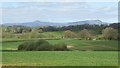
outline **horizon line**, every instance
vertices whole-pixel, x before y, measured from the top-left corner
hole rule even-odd
[[[87,19],[85,20],[79,20],[73,21],[63,22],[59,22],[55,21],[57,22],[53,21],[44,21],[36,20],[32,21],[20,22],[8,22],[9,23],[26,23],[35,22],[39,21],[38,22],[51,23],[69,23],[82,21],[89,21],[96,20],[100,21],[104,23],[117,23],[117,21],[115,22],[109,22],[103,21],[99,19]],[[1,23],[4,24],[4,23],[7,24],[7,22],[6,23],[4,22]]]

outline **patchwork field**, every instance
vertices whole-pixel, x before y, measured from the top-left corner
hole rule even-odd
[[[107,51],[110,50],[117,50],[118,42],[119,41],[106,41],[102,40],[96,41],[98,40],[84,40],[68,39],[63,39],[59,40],[46,40],[52,44],[60,43],[64,42],[69,45],[74,46],[76,48],[78,48],[78,50],[72,51],[16,51],[19,44],[23,43],[26,40],[3,40],[2,47],[3,52],[2,54],[3,60],[2,62],[3,66],[118,66],[118,52],[116,51]],[[104,51],[92,51],[94,50],[106,50]]]

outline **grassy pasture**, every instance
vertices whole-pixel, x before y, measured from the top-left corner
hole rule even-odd
[[[117,64],[118,60],[118,56],[117,52],[108,52],[98,51],[100,52],[94,51],[89,52],[77,51],[68,51],[70,52],[64,51],[51,51],[53,52],[47,51],[30,51],[28,52],[3,52],[3,66],[118,66],[118,62]]]
[[[96,48],[109,49],[107,50],[111,49],[114,50],[114,49],[116,50],[118,45],[117,43],[119,42],[115,41],[112,40],[110,41],[100,40],[84,40],[68,39],[63,39],[59,40],[46,40],[51,44],[55,44],[65,42],[66,44],[74,46],[80,50],[83,49],[88,49],[88,51],[25,51],[5,52],[2,53],[3,61],[2,61],[3,66],[118,66],[118,52],[116,51],[89,51],[89,49],[94,49],[92,48],[98,49]],[[20,40],[12,39],[14,40],[7,39],[9,40],[3,40],[2,45],[2,50],[16,50],[19,44],[23,43],[26,40]]]
[[[107,40],[109,41],[105,40],[83,40],[69,39],[62,39],[60,40],[47,40],[50,44],[65,43],[69,45],[73,46],[79,50],[94,50],[92,49],[99,50],[117,50],[118,48],[118,41],[114,41],[114,40],[111,41]],[[18,46],[19,45],[25,41],[26,40],[17,40],[15,41],[4,41],[2,44],[2,50],[16,50]]]

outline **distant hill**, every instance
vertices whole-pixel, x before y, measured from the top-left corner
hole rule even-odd
[[[6,23],[1,25],[8,26],[18,25],[27,26],[33,27],[38,26],[63,26],[67,24],[61,23],[56,23],[46,22],[36,21],[34,21],[32,22],[19,23]]]
[[[74,22],[62,23],[58,23],[46,22],[42,22],[37,20],[37,21],[30,22],[20,23],[9,23],[3,24],[1,25],[8,26],[19,25],[24,26],[28,26],[32,27],[39,26],[63,26],[76,25],[88,24],[92,25],[93,24],[101,25],[99,24],[106,24],[106,23],[99,20],[90,20],[80,21]]]
[[[69,25],[75,25],[88,24],[92,25],[95,24],[99,25],[102,24],[108,24],[104,22],[103,22],[100,20],[87,20],[83,21],[80,21],[69,23]]]

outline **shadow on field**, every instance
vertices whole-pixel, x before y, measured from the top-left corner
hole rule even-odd
[[[0,52],[18,52],[18,50],[0,50]]]
[[[0,50],[0,52],[20,52],[22,51],[16,50]],[[104,51],[102,52],[109,51],[120,51],[120,50],[92,50],[92,52],[98,51],[96,52],[100,51]],[[78,51],[82,51],[86,52],[86,50],[80,50]],[[90,49],[90,51],[91,51],[91,50]],[[27,52],[27,51],[26,50],[26,52]]]
[[[0,68],[118,68],[118,66],[3,66]]]

